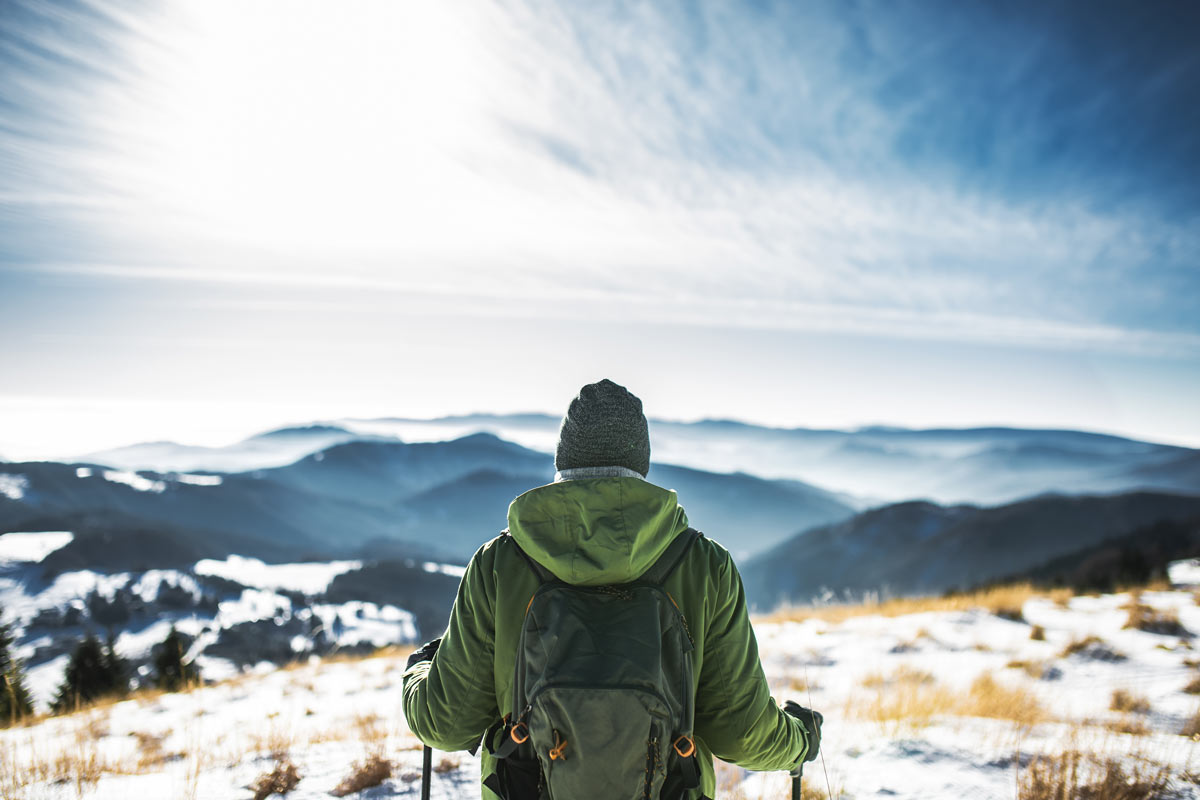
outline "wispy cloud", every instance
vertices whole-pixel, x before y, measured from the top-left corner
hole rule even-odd
[[[853,4],[706,4],[686,10],[657,6],[512,1],[499,4],[241,4],[217,1],[162,10],[130,5],[15,3],[0,51],[5,78],[0,100],[15,112],[0,132],[0,270],[36,269],[208,281],[467,295],[503,314],[564,305],[575,315],[619,304],[641,318],[1109,350],[1200,354],[1193,299],[1199,294],[1195,140],[1183,134],[1200,105],[1179,106],[1198,86],[1196,57],[1169,28],[1108,8],[1075,32],[1078,11],[1022,5],[861,8]],[[1093,52],[1132,24],[1136,47],[1123,54]]]

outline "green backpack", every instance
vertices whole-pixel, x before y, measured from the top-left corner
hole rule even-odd
[[[602,586],[576,586],[560,581],[521,551],[509,535],[505,540],[519,551],[541,581],[528,606],[519,641],[514,673],[512,712],[486,732],[483,742],[497,759],[497,770],[484,784],[505,800],[680,800],[700,784],[693,732],[694,693],[692,639],[683,616],[663,585],[701,534],[690,528],[678,536],[648,571],[630,583]]]

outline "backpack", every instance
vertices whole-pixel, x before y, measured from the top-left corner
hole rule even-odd
[[[680,800],[700,784],[693,737],[694,696],[692,639],[683,615],[663,585],[701,534],[690,528],[679,535],[653,565],[635,581],[619,585],[576,586],[560,581],[522,551],[510,535],[505,539],[517,549],[541,582],[529,602],[520,634],[514,671],[511,712],[489,729],[482,740],[497,761],[497,770],[484,784],[505,800]]]

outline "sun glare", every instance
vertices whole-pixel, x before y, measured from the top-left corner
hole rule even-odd
[[[456,3],[357,2],[350,4],[275,2],[252,4],[208,1],[179,7],[180,18],[142,58],[149,96],[127,123],[149,147],[135,155],[146,178],[147,200],[185,226],[202,226],[232,244],[293,251],[297,247],[371,250],[394,236],[433,242],[444,238],[445,204],[468,184],[466,135],[487,124],[483,104],[490,86],[484,50],[475,34],[479,16],[468,17]]]

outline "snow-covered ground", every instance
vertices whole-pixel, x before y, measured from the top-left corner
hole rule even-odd
[[[1173,798],[1200,798],[1200,743],[1180,733],[1200,712],[1200,688],[1200,653],[1183,630],[1155,633],[1125,627],[1133,601],[1177,620],[1189,632],[1200,633],[1200,608],[1193,590],[1178,590],[1072,598],[1063,604],[1040,597],[1027,601],[1018,622],[982,610],[934,611],[896,617],[854,616],[837,623],[815,619],[755,623],[763,662],[778,699],[794,699],[825,712],[823,758],[807,767],[805,785],[823,791],[828,782],[835,797],[952,800],[1019,797],[1017,786],[1039,757],[1073,750],[1117,759],[1130,772],[1148,760],[1173,774]],[[356,797],[383,798],[419,795],[420,745],[405,728],[399,697],[403,653],[358,660],[312,661],[287,670],[263,670],[185,694],[148,696],[0,732],[0,763],[7,772],[3,796],[24,800],[69,798],[248,798],[250,784],[286,752],[302,778],[288,797],[298,800],[325,798],[370,751],[395,762],[394,777]],[[433,798],[478,798],[478,761],[464,753],[437,754]],[[721,765],[718,797],[749,799],[787,796],[788,778],[783,773],[759,774]],[[1129,711],[1112,710],[1115,692],[1123,692]]]

